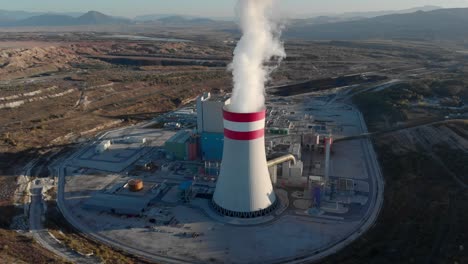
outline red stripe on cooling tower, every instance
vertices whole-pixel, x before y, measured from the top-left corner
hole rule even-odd
[[[239,132],[226,129],[224,129],[224,134],[227,138],[235,140],[245,140],[245,141],[249,140],[253,140],[259,138],[264,137],[264,129],[257,130],[255,131],[243,132]]]
[[[230,112],[225,110],[224,109],[223,114],[224,119],[229,121],[236,122],[251,122],[258,121],[264,119],[265,119],[266,114],[266,110],[260,111],[261,112],[249,113],[238,113]]]

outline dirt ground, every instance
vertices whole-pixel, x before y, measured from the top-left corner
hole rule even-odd
[[[17,263],[30,263],[51,264],[68,263],[63,260],[56,257],[55,255],[44,249],[39,245],[31,238],[23,235],[19,235],[15,232],[10,230],[0,229],[0,263],[4,264]]]
[[[444,127],[457,128],[460,134],[468,132],[465,124],[450,124],[437,127],[431,126],[388,134],[374,138],[377,153],[379,157],[385,179],[385,190],[384,207],[375,226],[356,242],[349,246],[343,251],[327,259],[322,263],[343,263],[347,264],[362,263],[464,263],[468,262],[468,253],[466,249],[468,238],[468,227],[465,223],[468,219],[468,212],[465,208],[468,201],[468,191],[453,179],[452,174],[461,176],[464,169],[451,166],[447,166],[447,159],[439,159],[425,149],[446,140],[452,140],[450,135],[443,137],[434,137],[429,141],[427,135]],[[447,148],[445,153],[450,160],[463,143],[458,142]],[[421,133],[426,135],[426,139],[421,141],[412,141],[412,137],[424,137]],[[468,137],[464,137],[461,141],[467,141]],[[468,156],[466,149],[463,155]]]
[[[0,264],[21,263],[37,263],[44,264],[55,263],[67,263],[39,245],[29,236],[23,235],[9,229],[12,217],[23,212],[12,205],[12,197],[16,187],[15,180],[16,178],[11,170],[2,170],[0,173],[0,186],[3,186],[0,190]],[[1,155],[0,159],[4,160]]]

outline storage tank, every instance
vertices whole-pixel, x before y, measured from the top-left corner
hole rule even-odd
[[[137,192],[141,191],[144,187],[143,181],[140,179],[133,179],[128,182],[129,191],[130,190],[132,192]]]

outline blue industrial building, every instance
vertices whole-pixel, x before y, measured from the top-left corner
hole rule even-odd
[[[199,145],[200,155],[203,161],[215,162],[219,162],[222,160],[224,140],[223,108],[229,101],[229,97],[225,95],[213,95],[210,93],[206,93],[197,98],[197,129],[199,136]]]
[[[201,155],[204,161],[221,161],[222,159],[224,139],[224,134],[222,133],[211,133],[205,132],[201,134],[200,139]]]

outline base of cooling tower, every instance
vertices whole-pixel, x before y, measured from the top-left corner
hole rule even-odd
[[[219,214],[223,216],[238,218],[247,219],[253,218],[262,217],[270,215],[277,209],[278,205],[279,203],[280,205],[279,199],[276,199],[274,203],[268,207],[264,209],[256,211],[250,212],[241,212],[229,210],[224,208],[220,206],[213,200],[211,200],[211,207]]]

